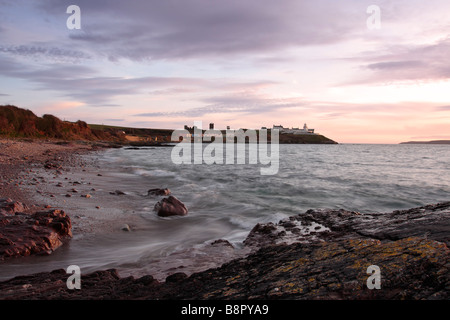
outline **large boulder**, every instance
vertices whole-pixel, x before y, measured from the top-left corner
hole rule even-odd
[[[159,216],[163,217],[176,216],[184,216],[188,214],[188,210],[184,204],[174,196],[170,196],[167,198],[165,198],[158,202],[156,204],[154,208],[158,215]]]
[[[70,219],[63,210],[53,210],[45,211],[28,214],[20,212],[15,212],[8,215],[0,215],[0,260],[10,257],[17,256],[26,256],[34,254],[49,254],[63,244],[65,240],[72,237],[72,225]]]

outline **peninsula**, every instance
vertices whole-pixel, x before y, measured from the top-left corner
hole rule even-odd
[[[46,114],[41,117],[36,116],[32,111],[9,105],[0,106],[0,136],[12,138],[45,138],[76,141],[76,140],[89,141],[106,142],[110,144],[140,146],[154,145],[162,145],[173,142],[171,139],[174,129],[139,128],[115,126],[100,124],[89,124],[80,120],[76,122],[63,121],[53,115]],[[303,129],[294,128],[288,129],[274,125],[272,128],[280,130],[279,144],[336,144],[338,143],[318,133],[314,133],[314,129],[307,129],[306,124]],[[189,132],[193,132],[194,128],[184,126]],[[210,124],[210,129],[214,129],[214,124]],[[221,130],[224,136],[226,135],[226,130]],[[270,133],[268,138],[270,141]],[[267,129],[263,127],[260,129]]]

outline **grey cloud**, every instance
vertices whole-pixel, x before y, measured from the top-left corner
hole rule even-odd
[[[78,0],[77,4],[82,10],[82,32],[71,33],[69,38],[97,53],[107,55],[110,60],[125,58],[134,60],[155,59],[178,59],[212,57],[225,57],[280,50],[295,46],[303,46],[335,43],[345,38],[352,33],[354,28],[359,28],[358,16],[354,14],[355,6],[361,8],[361,12],[365,12],[364,5],[354,1],[348,1],[352,6],[351,10],[345,5],[330,1],[320,0],[314,2],[293,0],[274,1],[270,0],[224,1],[190,0],[161,1],[157,0],[150,1],[138,0],[124,2],[101,0],[96,1]],[[72,1],[48,0],[39,2],[39,8],[50,14],[60,15],[63,8],[69,5]]]
[[[178,117],[182,116],[187,117],[199,117],[207,114],[224,113],[260,114],[275,111],[286,108],[295,108],[304,106],[304,102],[299,99],[269,99],[256,95],[242,96],[239,92],[225,96],[213,97],[206,98],[201,101],[206,105],[181,111],[169,112],[153,112],[136,114],[133,116],[144,117]]]
[[[362,65],[360,69],[370,71],[369,74],[362,75],[357,79],[342,84],[347,85],[377,83],[383,83],[397,81],[413,81],[450,79],[450,67],[448,63],[448,58],[450,55],[450,37],[434,44],[428,45],[399,45],[387,47],[379,51],[386,51],[389,53],[381,55],[376,51],[368,56],[354,58],[353,60],[358,61],[362,60],[370,63]]]
[[[154,94],[174,94],[178,93],[210,90],[228,92],[233,92],[239,89],[254,93],[258,88],[276,84],[272,81],[231,81],[227,79],[206,79],[182,77],[138,77],[134,78],[97,76],[98,72],[94,68],[72,64],[57,64],[45,65],[36,70],[11,58],[0,55],[0,65],[1,75],[28,80],[36,84],[36,90],[52,90],[60,93],[65,97],[69,97],[92,106],[102,107],[119,106],[113,102],[116,97],[148,93],[150,88]]]
[[[54,61],[78,61],[91,58],[91,56],[81,51],[75,50],[69,50],[57,47],[48,47],[44,44],[39,45],[30,45],[8,46],[0,46],[0,52],[16,55],[23,56],[40,58],[43,57],[50,59]]]
[[[421,61],[389,61],[387,62],[381,62],[367,65],[367,68],[375,70],[390,70],[407,69],[420,67],[424,67],[425,63]]]

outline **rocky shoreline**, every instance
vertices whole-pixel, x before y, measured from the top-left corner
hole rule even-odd
[[[310,210],[275,223],[257,224],[241,245],[248,250],[248,254],[225,263],[221,266],[189,275],[179,272],[170,275],[163,281],[155,279],[151,274],[141,277],[121,277],[116,269],[102,270],[81,275],[81,289],[68,290],[66,282],[70,275],[64,269],[21,276],[0,282],[0,299],[27,300],[31,299],[82,300],[112,299],[127,300],[149,299],[153,300],[182,299],[192,300],[277,299],[321,300],[336,299],[399,299],[418,300],[423,299],[448,300],[450,296],[449,250],[450,232],[450,202],[393,212],[364,214],[342,210]],[[0,158],[2,169],[2,187],[0,197],[7,197],[0,204],[0,252],[5,259],[12,255],[49,254],[70,238],[73,220],[62,210],[29,203],[30,199],[22,191],[18,175],[25,170],[32,170],[31,162],[39,166],[47,166],[55,175],[60,170],[64,170],[62,163],[70,157],[71,152],[85,152],[94,149],[90,146],[44,145],[25,148],[27,155],[22,154],[16,143],[0,141],[4,144]],[[381,289],[368,288],[368,266],[379,266]],[[220,239],[211,244],[218,250],[234,250],[233,246],[225,240]],[[25,242],[35,244],[34,250]]]
[[[244,243],[253,250],[248,256],[230,261],[220,267],[192,274],[176,273],[169,276],[163,281],[158,281],[150,275],[138,278],[130,277],[121,278],[115,269],[94,272],[81,277],[81,290],[68,290],[66,283],[69,276],[64,269],[14,278],[0,283],[0,299],[105,299],[196,300],[299,299],[312,300],[349,299],[448,300],[450,296],[449,249],[449,224],[450,202],[386,214],[361,214],[354,212],[330,210],[309,211],[274,224],[258,224],[250,233]],[[368,275],[367,268],[373,265],[380,267],[380,289],[370,289],[367,283]],[[310,231],[301,233],[299,226],[314,226]],[[221,246],[230,246],[223,240],[216,243]]]

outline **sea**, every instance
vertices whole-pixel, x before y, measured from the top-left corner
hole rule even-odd
[[[177,272],[193,273],[216,267],[229,260],[244,255],[246,249],[242,243],[255,225],[259,223],[277,222],[290,216],[301,214],[310,209],[342,209],[367,213],[383,213],[441,202],[450,201],[450,145],[429,145],[401,144],[395,145],[357,144],[307,145],[279,145],[276,174],[262,175],[261,168],[268,166],[260,163],[186,164],[175,164],[173,160],[173,147],[149,147],[110,149],[88,157],[93,157],[114,189],[124,190],[127,194],[120,198],[128,207],[121,206],[124,215],[139,217],[139,225],[131,225],[131,232],[120,231],[92,236],[75,234],[69,244],[60,248],[49,256],[14,259],[0,263],[0,281],[14,276],[64,268],[73,265],[78,265],[83,273],[114,268],[123,276],[131,275],[138,277],[149,273],[162,281],[167,275]],[[147,190],[153,188],[169,188],[172,194],[186,205],[189,211],[188,216],[163,218],[156,215],[154,204],[162,198],[147,195]],[[217,238],[226,240],[235,247],[212,245]],[[108,212],[100,212],[108,218]]]

